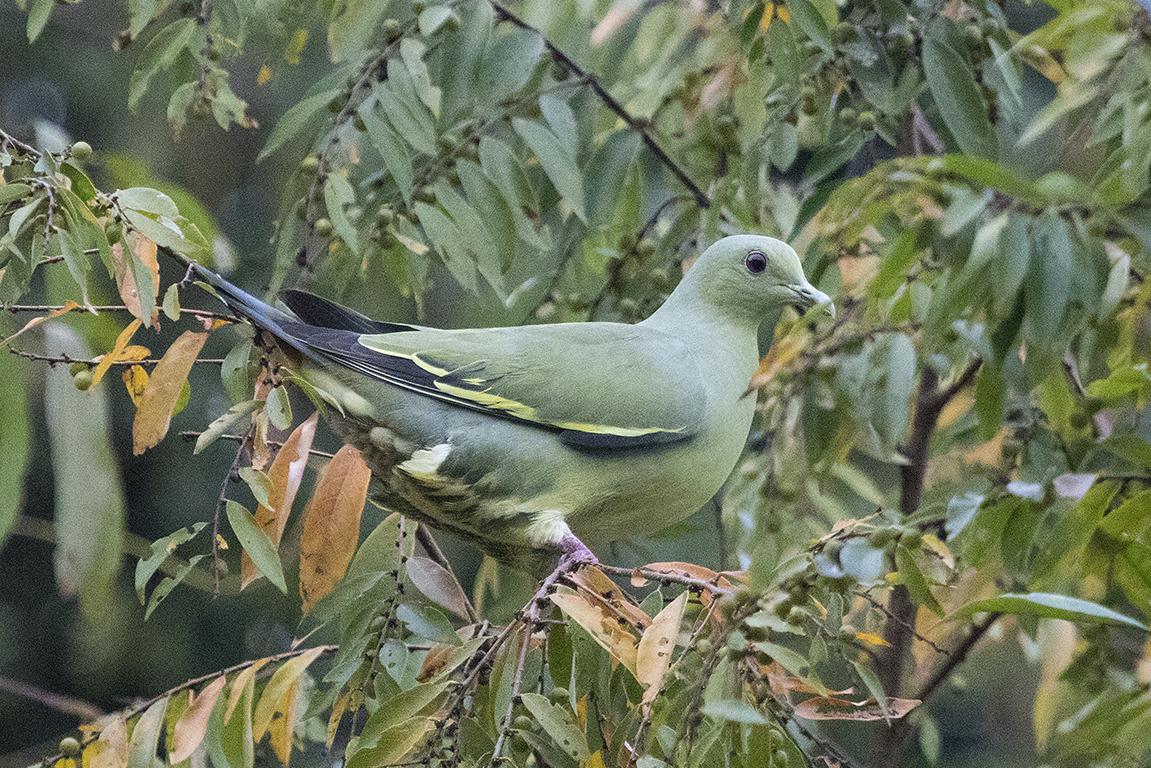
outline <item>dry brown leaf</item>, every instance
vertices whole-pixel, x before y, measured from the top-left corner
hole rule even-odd
[[[222,675],[211,682],[190,704],[174,725],[172,742],[169,749],[170,764],[175,765],[189,758],[203,741],[213,709],[227,682],[226,677]]]
[[[131,258],[125,258],[121,244],[117,243],[112,246],[112,255],[115,281],[119,295],[130,313],[135,317],[151,327],[157,322],[159,309],[156,298],[159,292],[160,282],[156,243],[133,230],[127,236],[133,252],[149,272],[151,283],[147,288],[151,292],[153,308],[149,318],[143,318],[139,291]]]
[[[809,720],[835,720],[872,721],[902,718],[923,702],[915,699],[887,698],[887,716],[874,699],[857,702],[829,697],[812,697],[795,706],[794,715]]]
[[[677,598],[663,608],[644,632],[639,642],[636,660],[636,678],[645,687],[642,703],[645,710],[649,709],[661,690],[676,646],[679,630],[687,600],[688,592],[682,592]]]
[[[792,332],[777,338],[761,361],[745,392],[749,393],[768,384],[773,380],[804,352],[810,348],[811,334],[806,329],[796,328]]]
[[[154,369],[140,400],[133,423],[133,454],[138,455],[158,444],[168,432],[173,411],[180,393],[194,362],[208,338],[208,334],[186,331],[174,341]],[[134,324],[138,325],[139,321],[135,319]]]
[[[2,344],[7,345],[19,336],[51,319],[57,318],[73,310],[83,308],[80,304],[72,300],[68,300],[58,309],[54,310],[43,316],[36,317],[29,321],[18,331],[3,340]]]
[[[558,592],[550,596],[553,602],[567,615],[575,621],[584,629],[614,658],[635,676],[636,669],[636,652],[637,638],[621,626],[617,617],[600,606],[588,602],[582,593]]]
[[[785,670],[778,662],[773,661],[768,664],[760,666],[767,678],[769,687],[777,697],[783,697],[787,692],[792,691],[803,693],[829,693],[833,696],[841,696],[853,693],[854,688],[850,687],[845,689],[829,691],[823,688],[818,688],[801,678],[795,676]]]
[[[257,522],[275,545],[279,545],[295,498],[301,484],[317,425],[318,413],[314,413],[291,433],[274,459],[267,473],[270,483],[268,499],[271,506],[258,505],[255,517]],[[241,590],[262,576],[246,553],[242,556],[241,569]]]
[[[590,567],[580,569],[569,576],[569,580],[582,589],[589,600],[599,605],[605,610],[611,612],[630,625],[643,631],[651,624],[651,618],[622,591],[613,581],[597,568]]]
[[[467,598],[455,577],[447,570],[437,563],[425,557],[412,557],[407,564],[407,574],[410,581],[425,597],[463,619],[470,619]]]
[[[301,538],[300,587],[303,614],[307,614],[313,605],[332,590],[343,576],[354,555],[358,541],[362,511],[366,501],[371,475],[370,469],[355,448],[349,445],[341,448],[321,472],[304,515]]]

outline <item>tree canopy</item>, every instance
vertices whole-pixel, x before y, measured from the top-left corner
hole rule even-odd
[[[830,0],[655,2],[592,0],[335,0],[319,3],[236,0],[83,4],[19,0],[0,19],[22,19],[31,50],[64,46],[52,31],[78,14],[117,25],[115,61],[131,64],[124,86],[101,94],[136,125],[164,127],[163,153],[194,141],[207,169],[214,141],[257,142],[242,171],[262,185],[229,190],[264,213],[227,229],[191,189],[153,173],[142,145],[120,153],[27,114],[0,125],[0,303],[7,353],[0,357],[0,541],[9,560],[37,539],[52,542],[55,589],[80,607],[78,631],[98,640],[131,621],[195,622],[163,604],[195,591],[212,595],[244,632],[278,628],[264,653],[150,692],[127,707],[95,707],[76,735],[28,759],[49,768],[295,764],[616,767],[986,764],[1137,766],[1151,759],[1151,420],[1151,324],[1151,17],[1135,2]],[[556,584],[535,585],[487,560],[461,571],[428,529],[370,503],[367,465],[318,425],[326,393],[271,366],[250,333],[165,253],[176,253],[229,272],[257,293],[296,284],[343,300],[376,317],[461,326],[645,318],[665,299],[697,252],[727,233],[772,234],[795,246],[813,283],[837,299],[834,320],[786,313],[774,321],[748,395],[759,403],[751,441],[726,489],[691,521]],[[971,711],[1031,704],[1024,736],[966,747],[953,693],[968,675]],[[157,533],[134,512],[142,495],[180,508]],[[0,682],[23,676],[0,652]]]

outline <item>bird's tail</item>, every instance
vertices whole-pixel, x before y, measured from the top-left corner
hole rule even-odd
[[[308,349],[285,328],[285,324],[299,322],[296,317],[277,308],[240,288],[212,270],[181,254],[165,249],[165,253],[179,262],[210,287],[222,302],[238,315],[285,344],[309,356],[314,354]]]

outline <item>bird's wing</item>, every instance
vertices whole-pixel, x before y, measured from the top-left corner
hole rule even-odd
[[[592,448],[634,447],[681,440],[697,432],[705,394],[702,379],[679,339],[650,328],[610,323],[581,323],[451,331],[434,329],[369,333],[288,322],[283,328],[296,340],[338,364],[378,380],[460,406],[556,431],[565,443]]]

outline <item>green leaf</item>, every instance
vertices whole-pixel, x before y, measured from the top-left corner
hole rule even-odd
[[[132,731],[127,764],[127,768],[152,768],[157,758],[156,754],[159,742],[159,738],[164,726],[165,715],[168,703],[168,698],[164,697],[149,706],[139,718]]]
[[[429,682],[420,684],[382,700],[377,708],[366,721],[359,737],[360,748],[378,746],[382,734],[412,717],[424,714],[446,691],[451,681],[442,680],[438,682]]]
[[[1033,236],[1035,241],[1033,247],[1035,256],[1032,260],[1030,272],[1025,288],[1025,302],[1027,314],[1027,339],[1039,348],[1048,348],[1058,340],[1058,333],[1068,306],[1071,286],[1071,272],[1073,265],[1071,236],[1066,224],[1056,216],[1047,216],[1037,221]]]
[[[269,501],[269,497],[271,492],[271,482],[268,476],[265,472],[249,467],[244,467],[239,470],[238,474],[248,487],[256,501],[261,505],[268,507],[272,506]]]
[[[449,6],[436,5],[424,9],[418,16],[418,22],[420,34],[424,36],[428,36],[432,35],[439,30],[452,14],[452,10]]]
[[[830,54],[835,51],[827,24],[822,16],[810,0],[790,0],[787,6],[790,10],[796,24],[802,32],[824,52]]]
[[[179,584],[183,582],[190,573],[194,570],[198,563],[205,559],[208,555],[202,554],[193,557],[187,562],[183,564],[170,575],[163,578],[150,595],[145,611],[144,620],[148,620],[152,614]]]
[[[33,0],[31,7],[28,14],[26,29],[27,38],[29,43],[35,42],[42,32],[48,21],[51,13],[56,4],[54,0]]]
[[[413,634],[438,642],[458,646],[461,642],[450,621],[444,613],[433,607],[408,604],[403,604],[397,610],[396,615],[408,628]]]
[[[145,591],[147,583],[174,551],[178,547],[190,540],[206,527],[206,523],[201,522],[191,526],[180,529],[153,542],[151,546],[151,554],[137,562],[134,580],[136,594],[142,605],[145,601]]]
[[[583,173],[583,187],[586,192],[587,206],[587,220],[590,226],[601,226],[611,222],[628,174],[638,156],[642,141],[634,131],[620,130],[608,137],[592,156]]]
[[[272,541],[257,523],[251,513],[242,505],[229,499],[226,506],[228,520],[242,547],[247,553],[258,570],[283,593],[287,595],[287,588],[281,562],[276,548]]]
[[[255,400],[247,400],[232,406],[227,412],[210,423],[204,431],[198,437],[193,450],[193,455],[197,455],[227,432],[228,428],[245,416],[263,407],[265,401]]]
[[[914,553],[905,545],[901,544],[896,547],[895,558],[898,571],[904,583],[914,602],[921,605],[925,605],[939,616],[943,616],[945,612],[930,590],[929,584],[916,562]]]
[[[0,206],[6,205],[16,200],[23,198],[32,192],[32,187],[26,184],[20,183],[11,183],[0,186]]]
[[[995,159],[998,152],[998,145],[979,86],[965,57],[956,52],[940,35],[941,24],[936,24],[923,42],[923,68],[931,93],[948,129],[963,153]]]
[[[326,112],[326,106],[331,99],[337,96],[339,91],[332,89],[303,99],[287,110],[277,122],[255,161],[260,162],[275,152],[285,144],[300,134],[318,117]]]
[[[128,92],[128,107],[132,112],[136,110],[151,81],[156,74],[172,66],[179,55],[187,49],[197,28],[193,18],[181,18],[166,26],[152,38],[144,49],[131,76]]]
[[[157,7],[157,0],[128,0],[129,18],[129,34],[133,38],[140,34],[155,15]]]
[[[879,677],[872,669],[853,659],[851,663],[859,677],[877,703],[885,719],[890,722],[891,714],[886,695]]]
[[[719,720],[750,725],[767,725],[770,721],[752,705],[746,701],[731,699],[719,699],[706,702],[701,709],[702,715]]]
[[[221,378],[223,387],[231,402],[239,403],[250,398],[253,391],[252,384],[249,379],[249,360],[253,344],[249,341],[245,340],[237,344],[225,355],[221,368]]]
[[[323,189],[325,208],[332,223],[336,234],[341,237],[353,252],[359,252],[359,242],[356,227],[348,217],[347,209],[355,203],[355,190],[345,176],[340,173],[332,173],[328,177]]]
[[[541,124],[521,118],[513,118],[513,126],[515,130],[539,159],[541,166],[558,193],[566,199],[580,219],[587,222],[583,184],[583,179],[574,157],[575,147],[567,148],[551,130]]]
[[[430,717],[413,717],[399,723],[381,732],[371,748],[357,749],[349,754],[346,763],[346,768],[376,768],[397,763],[424,740],[427,733],[432,729],[434,722]]]
[[[1007,593],[991,598],[969,602],[947,618],[963,618],[978,613],[1001,613],[1061,619],[1083,623],[1100,623],[1125,626],[1145,631],[1149,629],[1147,625],[1137,620],[1094,602],[1061,594],[1035,592],[1026,594],[1016,593]]]
[[[275,387],[268,392],[266,399],[265,408],[270,424],[280,430],[288,430],[292,423],[292,410],[289,396],[285,387],[281,385]]]
[[[587,741],[582,729],[577,724],[574,713],[568,708],[553,704],[542,694],[528,693],[520,696],[524,706],[547,735],[565,754],[574,759],[582,761],[588,759],[589,753]]]
[[[4,425],[0,433],[0,548],[4,546],[5,538],[18,518],[24,501],[24,476],[29,455],[29,441],[25,378],[26,364],[13,355],[0,353],[0,424]]]

